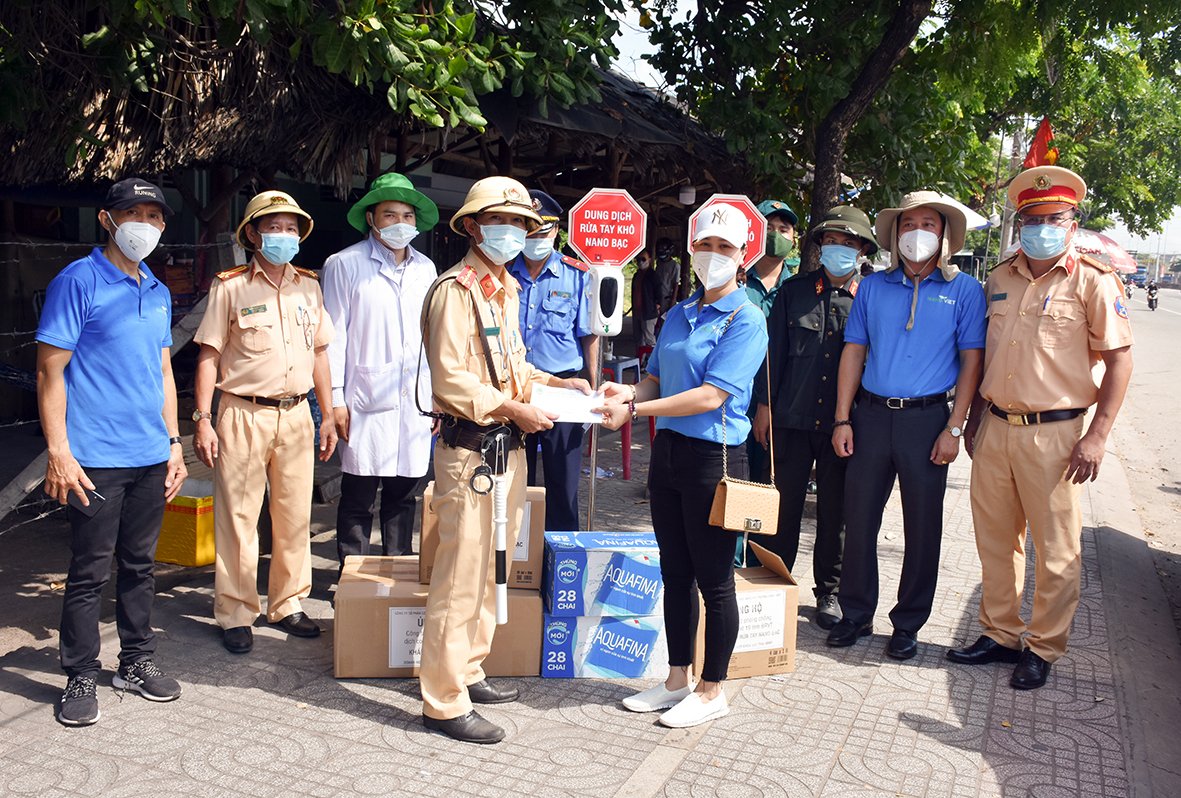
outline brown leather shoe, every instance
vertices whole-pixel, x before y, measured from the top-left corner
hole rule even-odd
[[[423,715],[423,724],[425,728],[440,732],[458,741],[479,744],[493,744],[503,740],[505,733],[503,729],[488,721],[473,710],[466,714],[455,718],[442,720]]]

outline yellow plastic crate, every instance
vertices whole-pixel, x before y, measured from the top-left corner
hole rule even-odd
[[[201,497],[179,496],[166,505],[156,555],[157,561],[189,566],[204,566],[214,562],[215,554],[213,507],[213,496]]]

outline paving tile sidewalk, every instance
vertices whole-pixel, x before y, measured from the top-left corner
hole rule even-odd
[[[962,667],[944,661],[946,648],[975,639],[979,576],[967,493],[968,461],[963,455],[951,468],[938,599],[916,659],[899,664],[883,656],[903,546],[898,494],[891,498],[881,539],[882,597],[876,635],[848,649],[828,649],[812,618],[809,527],[796,568],[802,586],[796,673],[730,683],[731,715],[702,728],[672,731],[622,709],[618,701],[641,682],[518,679],[522,701],[488,709],[487,715],[509,729],[506,743],[486,748],[458,744],[422,730],[414,680],[333,680],[330,587],[335,572],[332,505],[316,508],[315,589],[306,609],[327,628],[318,640],[293,639],[264,624],[256,627],[256,650],[245,658],[225,653],[211,615],[212,569],[162,569],[154,624],[160,629],[159,662],[185,685],[182,700],[159,706],[109,687],[117,650],[111,601],[105,604],[100,725],[68,730],[53,722],[53,705],[65,681],[57,667],[56,627],[67,544],[61,519],[49,518],[0,536],[0,577],[7,627],[0,635],[0,795],[207,796],[468,795],[705,796],[1145,796],[1144,753],[1126,741],[1143,737],[1135,697],[1120,689],[1109,598],[1114,576],[1100,567],[1094,505],[1087,501],[1082,600],[1068,657],[1055,666],[1048,687],[1023,694],[1008,688],[1008,666]],[[596,528],[635,531],[651,525],[643,488],[648,452],[646,425],[636,426],[632,481],[622,480],[618,436],[604,438],[598,465],[614,473],[596,485]]]

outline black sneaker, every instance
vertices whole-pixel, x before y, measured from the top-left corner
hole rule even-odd
[[[837,598],[834,594],[824,594],[817,598],[816,622],[819,627],[826,630],[831,630],[843,617]]]
[[[100,714],[97,697],[96,680],[92,675],[78,675],[69,678],[57,711],[56,718],[62,725],[76,727],[92,725],[99,720]]]
[[[136,691],[148,700],[159,702],[168,702],[180,697],[182,690],[177,681],[167,676],[149,658],[130,663],[122,663],[112,681],[115,689]]]

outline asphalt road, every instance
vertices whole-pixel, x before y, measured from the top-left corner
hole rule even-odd
[[[1109,442],[1109,452],[1114,450],[1122,460],[1128,475],[1134,505],[1154,557],[1154,565],[1169,598],[1174,619],[1181,635],[1181,456],[1181,406],[1178,402],[1178,392],[1181,387],[1181,291],[1161,290],[1158,310],[1149,311],[1143,291],[1137,290],[1129,304],[1135,338],[1134,353],[1135,367],[1127,398]]]

